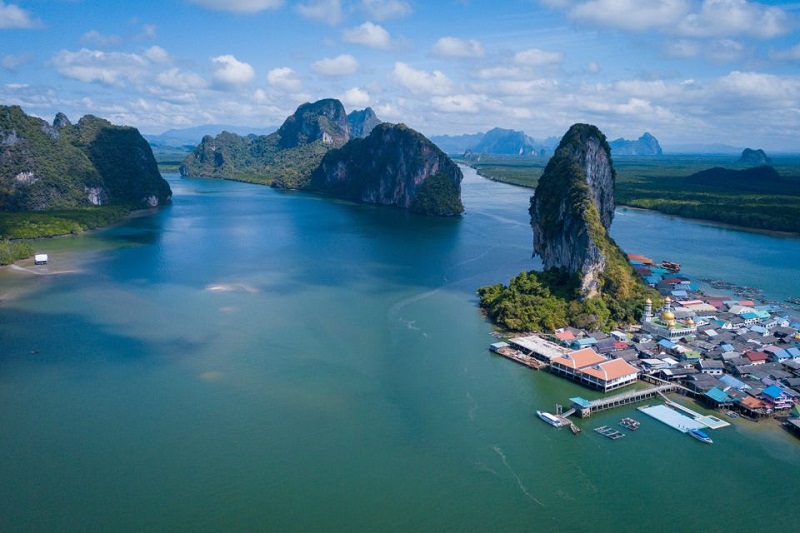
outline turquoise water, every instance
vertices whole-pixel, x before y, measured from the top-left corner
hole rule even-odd
[[[476,308],[475,288],[540,265],[532,259],[527,190],[483,180],[466,169],[464,218],[441,220],[239,183],[170,178],[175,205],[90,235],[43,242],[51,257],[48,276],[0,270],[0,525],[1,531],[534,531],[621,531],[750,530],[766,526],[790,528],[799,519],[794,500],[800,485],[800,442],[772,425],[742,423],[713,433],[715,444],[707,447],[627,408],[579,422],[585,432],[577,437],[542,424],[533,413],[588,391],[547,374],[533,372],[487,353],[491,329]],[[620,211],[614,223],[613,237],[628,251],[680,262],[689,275],[722,277],[736,283],[762,286],[772,298],[800,295],[799,240],[733,230],[636,211]],[[628,415],[641,419],[641,430],[620,441],[605,440],[590,429]]]

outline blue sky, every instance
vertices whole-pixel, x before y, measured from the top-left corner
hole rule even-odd
[[[609,138],[635,138],[648,130],[664,144],[719,142],[774,151],[800,151],[800,2],[729,0],[229,0],[129,0],[122,2],[83,0],[0,0],[0,103],[20,105],[27,112],[49,120],[60,110],[74,120],[89,113],[151,133],[211,123],[264,127],[278,125],[302,103],[330,97],[340,98],[348,111],[371,106],[383,121],[403,122],[427,135],[472,133],[498,127],[522,130],[537,139],[562,135],[572,123],[595,123]]]

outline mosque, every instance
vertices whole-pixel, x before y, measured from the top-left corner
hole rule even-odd
[[[649,297],[645,303],[645,307],[641,322],[642,329],[652,335],[672,340],[679,339],[683,337],[696,334],[697,330],[697,326],[691,317],[684,320],[677,320],[674,312],[672,308],[672,301],[670,297],[666,297],[659,317],[654,317],[652,306],[652,301]]]

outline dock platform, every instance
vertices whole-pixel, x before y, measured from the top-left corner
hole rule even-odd
[[[674,409],[684,412],[690,417],[704,426],[711,429],[718,429],[724,427],[730,426],[731,424],[717,417],[709,415],[703,415],[690,409],[687,407],[665,398],[665,404]]]
[[[656,405],[654,406],[647,406],[639,407],[638,410],[659,421],[683,433],[687,433],[691,429],[702,429],[707,426],[665,405]]]

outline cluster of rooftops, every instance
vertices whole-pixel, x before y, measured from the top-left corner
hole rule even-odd
[[[550,335],[531,335],[509,339],[508,343],[517,350],[548,363],[552,372],[594,388],[607,391],[632,384],[644,373],[665,381],[678,382],[695,393],[699,400],[714,408],[722,408],[755,419],[776,415],[783,416],[800,431],[800,318],[793,316],[789,310],[773,305],[758,305],[755,301],[707,296],[693,286],[689,280],[670,271],[661,280],[670,279],[670,284],[658,283],[665,304],[659,309],[653,310],[651,300],[646,303],[641,323],[623,331],[589,332],[574,328],[563,328]],[[676,296],[674,285],[682,287]]]

